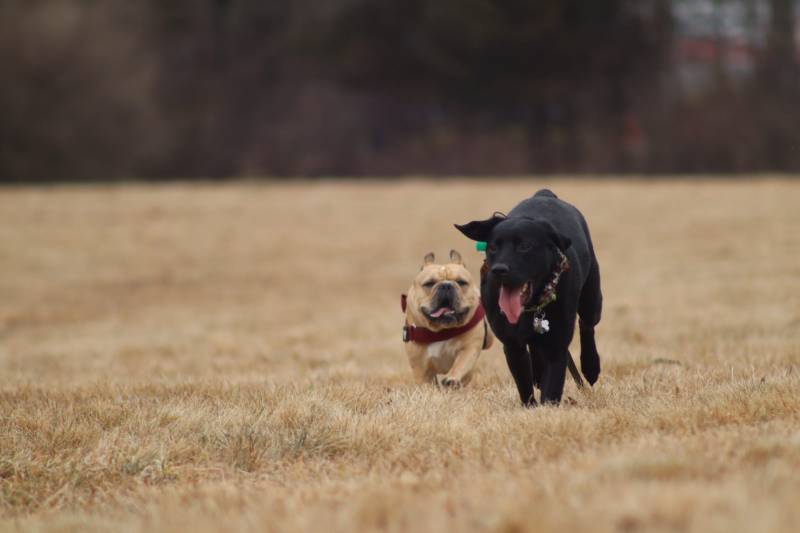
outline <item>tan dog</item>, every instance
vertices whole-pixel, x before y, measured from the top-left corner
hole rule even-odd
[[[409,289],[407,297],[403,296],[403,307],[406,314],[406,323],[403,336],[409,361],[417,382],[430,382],[449,387],[458,387],[469,382],[481,350],[490,347],[493,339],[492,331],[486,326],[478,285],[474,283],[458,252],[451,250],[449,264],[436,264],[433,252],[425,256],[423,266]]]

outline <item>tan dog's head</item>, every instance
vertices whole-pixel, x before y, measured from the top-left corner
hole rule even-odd
[[[408,312],[416,325],[425,327],[433,331],[462,326],[471,319],[480,302],[480,294],[478,286],[474,283],[471,275],[464,265],[460,254],[451,249],[449,264],[436,264],[434,254],[430,253],[425,256],[423,265],[408,292]]]

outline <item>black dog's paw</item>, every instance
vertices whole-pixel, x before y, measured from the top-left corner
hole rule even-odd
[[[530,397],[526,400],[522,400],[522,405],[527,408],[534,408],[538,406],[539,405],[535,397],[534,393],[532,393]]]

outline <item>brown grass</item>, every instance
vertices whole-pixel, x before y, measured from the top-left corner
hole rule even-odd
[[[124,531],[344,531],[363,530],[476,531],[796,531],[800,514],[800,183],[785,181],[657,181],[526,180],[368,183],[364,182],[28,188],[0,191],[0,530]],[[398,294],[406,288],[425,252],[460,248],[474,273],[481,257],[450,225],[505,209],[544,184],[581,208],[590,222],[602,270],[606,309],[597,336],[604,367],[598,386],[584,396],[567,384],[577,405],[529,410],[521,408],[498,344],[482,356],[476,382],[464,390],[447,392],[413,385],[401,342]]]

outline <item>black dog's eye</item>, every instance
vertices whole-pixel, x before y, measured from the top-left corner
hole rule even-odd
[[[466,280],[460,279],[458,280],[457,281],[458,285],[462,287],[469,285],[469,284]]]
[[[532,246],[529,242],[523,241],[521,241],[516,244],[516,250],[520,252],[526,252],[530,250]]]
[[[434,280],[430,280],[426,282],[421,285],[425,288],[428,289],[432,288],[435,284],[435,282]]]
[[[491,253],[495,253],[497,250],[497,246],[493,243],[492,243],[487,246],[487,252]]]

